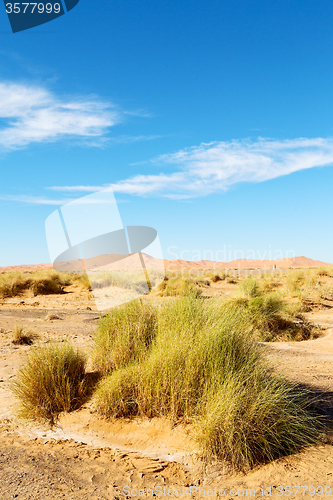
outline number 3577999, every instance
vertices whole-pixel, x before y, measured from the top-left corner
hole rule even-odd
[[[29,13],[41,13],[39,14],[47,13],[51,14],[52,13],[58,14],[61,10],[61,6],[60,3],[50,4],[52,3],[24,3],[18,2],[20,3],[6,3],[6,11],[8,14],[15,13],[24,13],[22,14]]]

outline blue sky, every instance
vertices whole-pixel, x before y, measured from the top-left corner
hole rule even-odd
[[[113,187],[124,224],[153,226],[158,230],[165,257],[171,258],[232,260],[242,255],[269,258],[291,255],[302,255],[333,263],[333,238],[331,228],[333,206],[331,192],[333,177],[333,34],[332,30],[333,6],[331,1],[283,0],[186,1],[130,0],[119,2],[81,0],[74,10],[51,23],[13,35],[4,8],[0,9],[0,213],[2,241],[0,249],[0,266],[45,262],[49,261],[44,225],[47,217],[63,203],[109,185]]]

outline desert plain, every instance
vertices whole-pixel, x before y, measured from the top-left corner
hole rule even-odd
[[[304,258],[283,263],[282,277],[294,272],[314,275],[311,290],[302,296],[304,307],[301,318],[317,332],[307,340],[289,340],[261,341],[260,345],[274,370],[292,382],[302,384],[317,394],[316,412],[325,419],[326,426],[325,437],[321,443],[242,472],[230,469],[217,460],[206,462],[201,459],[198,444],[191,434],[189,425],[181,422],[174,423],[162,418],[122,418],[108,420],[97,414],[89,398],[75,411],[61,414],[55,425],[27,421],[17,416],[17,402],[10,388],[20,368],[33,346],[46,346],[55,341],[69,341],[89,354],[98,323],[105,313],[97,311],[91,291],[75,282],[63,288],[62,293],[36,294],[27,289],[14,296],[0,298],[0,445],[1,499],[45,500],[62,498],[98,500],[145,497],[149,488],[160,487],[161,497],[176,496],[188,496],[190,486],[192,497],[222,496],[228,499],[241,496],[274,497],[288,496],[288,487],[282,495],[280,486],[289,487],[292,497],[329,496],[314,494],[297,486],[333,487],[333,299],[333,277],[323,263]],[[246,270],[261,279],[265,269],[270,270],[279,263],[244,262],[222,267],[229,270],[222,280],[210,278],[223,265],[213,266],[212,262],[187,263],[183,261],[168,261],[169,272],[186,272],[193,267],[204,278],[196,284],[202,297],[227,299],[236,295],[240,282],[248,278],[243,274]],[[14,331],[18,326],[33,334],[33,345],[18,345],[13,342]],[[19,272],[26,274],[50,268],[46,265],[0,269],[0,273]],[[153,291],[142,300],[162,301],[171,300],[168,296]],[[283,278],[276,278],[276,288],[284,290]],[[284,300],[294,300],[289,293]]]

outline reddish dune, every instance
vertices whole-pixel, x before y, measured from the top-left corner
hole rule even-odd
[[[188,261],[180,259],[172,260],[164,259],[165,268],[169,270],[204,269],[233,268],[272,268],[275,264],[276,268],[282,269],[297,268],[306,268],[326,266],[331,264],[320,261],[310,259],[304,256],[299,257],[271,260],[240,259],[228,262],[218,262],[205,260],[195,261]],[[29,272],[41,270],[46,270],[52,268],[52,264],[39,264],[37,265],[27,265],[0,267],[0,272],[9,272],[14,271]],[[88,268],[97,270],[99,267],[106,269],[110,266],[110,256],[103,255],[86,261]],[[161,268],[161,261],[143,253],[145,262],[147,267],[153,267]],[[70,271],[72,268],[72,262],[65,262],[63,269]]]
[[[0,273],[5,272],[32,272],[40,270],[45,270],[50,269],[52,268],[52,264],[45,264],[41,263],[43,264],[31,265],[26,265],[12,266],[0,267]]]

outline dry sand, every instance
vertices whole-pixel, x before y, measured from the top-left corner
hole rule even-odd
[[[18,323],[38,334],[37,343],[42,344],[54,339],[70,339],[84,349],[89,349],[99,314],[94,308],[89,293],[71,286],[66,295],[38,297],[27,296],[3,301],[0,305],[0,441],[1,500],[16,498],[25,500],[74,499],[103,499],[123,498],[123,487],[127,486],[136,491],[160,486],[166,490],[193,486],[202,488],[200,496],[209,489],[223,489],[227,498],[251,495],[245,489],[254,489],[256,497],[262,497],[261,488],[271,488],[271,497],[278,498],[279,485],[291,486],[291,497],[295,499],[296,486],[333,486],[333,447],[329,438],[327,444],[310,448],[297,455],[291,456],[257,468],[247,474],[232,474],[217,463],[204,468],[196,456],[197,447],[186,427],[179,426],[173,427],[167,422],[156,419],[151,421],[143,420],[107,422],[98,418],[89,403],[77,412],[62,416],[54,430],[35,424],[28,424],[17,420],[14,413],[15,401],[9,389],[9,384],[30,348],[26,346],[14,346],[11,342],[12,331]],[[310,320],[325,327],[324,337],[313,341],[263,344],[274,367],[288,378],[313,387],[325,393],[318,409],[325,415],[333,416],[333,309],[327,308],[306,314]],[[225,283],[212,286],[213,295],[226,295]],[[199,497],[199,490],[193,491],[192,497]],[[297,499],[302,497],[303,489],[296,494]],[[304,497],[312,496],[305,492]]]

